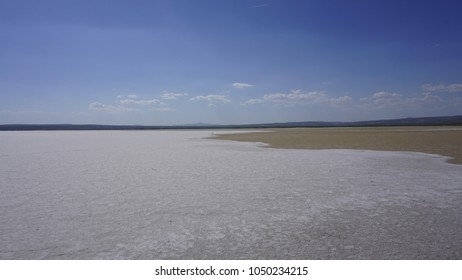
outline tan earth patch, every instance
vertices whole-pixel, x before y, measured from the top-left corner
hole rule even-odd
[[[369,150],[392,151],[403,151],[420,152],[432,154],[437,154],[450,157],[449,163],[462,164],[462,126],[443,126],[441,127],[366,127],[344,128],[291,128],[265,129],[260,132],[256,132],[229,134],[223,134],[215,135],[214,138],[218,139],[251,142],[263,142],[274,148],[301,149],[354,149]]]

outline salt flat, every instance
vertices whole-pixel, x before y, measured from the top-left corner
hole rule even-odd
[[[314,150],[262,149],[258,144],[207,139],[212,134],[224,131],[74,131],[0,132],[0,259],[448,259],[462,259],[462,166],[445,163],[445,158],[421,153],[348,150]]]

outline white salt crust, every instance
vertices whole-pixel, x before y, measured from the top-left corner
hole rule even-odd
[[[296,150],[263,148],[260,144],[204,139],[212,134],[225,131],[76,131],[0,132],[0,259],[433,259],[462,259],[462,166],[446,163],[443,157],[421,153],[344,150]]]

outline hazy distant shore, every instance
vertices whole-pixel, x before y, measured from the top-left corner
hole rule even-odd
[[[257,132],[230,134],[219,134],[214,137],[218,139],[251,142],[260,142],[265,143],[274,148],[303,149],[352,149],[369,150],[392,151],[402,151],[419,152],[442,155],[453,158],[447,161],[456,164],[462,164],[462,150],[460,145],[462,142],[462,126],[436,126],[434,127],[366,127],[344,128],[296,128],[290,129],[286,128],[274,129],[269,129],[261,132]]]
[[[266,123],[232,124],[225,125],[221,124],[197,123],[178,125],[115,125],[93,124],[0,124],[0,131],[23,131],[46,130],[143,130],[176,129],[231,129],[254,128],[294,128],[298,127],[302,128],[327,127],[383,127],[394,126],[398,127],[407,126],[458,126],[462,125],[462,115],[454,116],[424,117],[363,121],[343,122],[310,121],[298,122]]]

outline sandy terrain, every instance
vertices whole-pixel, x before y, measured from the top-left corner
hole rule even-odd
[[[33,132],[0,132],[0,259],[462,259],[462,165],[447,164],[444,157],[420,153],[353,150],[317,150],[265,149],[254,143],[203,139],[221,131],[37,131]]]
[[[273,129],[260,132],[218,135],[217,138],[222,139],[238,141],[260,142],[266,143],[275,148],[306,149],[349,149],[370,150],[393,151],[409,151],[443,155],[453,158],[447,161],[451,163],[462,164],[462,127],[394,127],[372,128],[307,128],[285,129]]]

